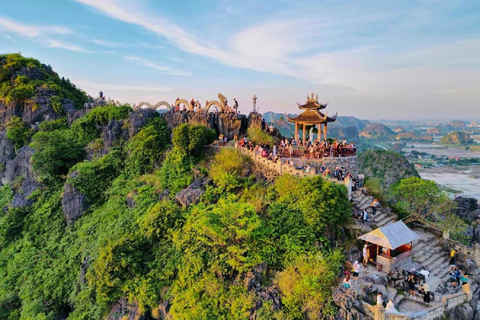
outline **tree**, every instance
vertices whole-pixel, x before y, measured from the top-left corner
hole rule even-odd
[[[339,251],[335,251],[331,254],[311,253],[300,256],[284,270],[278,273],[277,277],[278,285],[283,295],[282,301],[290,317],[294,319],[311,319],[318,319],[323,317],[321,316],[335,315],[336,310],[333,304],[332,295],[332,290],[336,283],[338,273],[343,257]]]
[[[199,160],[203,154],[203,150],[205,146],[211,143],[215,140],[215,132],[202,125],[197,125],[193,126],[185,124],[183,124],[173,130],[173,139],[172,141],[175,147],[184,152],[195,160]]]
[[[210,176],[214,182],[220,189],[229,191],[240,186],[246,176],[249,172],[249,159],[242,155],[236,150],[232,148],[223,148],[220,152],[215,155],[210,171]]]
[[[141,129],[139,133],[134,137],[130,141],[126,148],[129,155],[127,161],[127,169],[134,174],[143,174],[152,171],[161,158],[169,143],[169,130],[165,120],[161,118],[157,118]]]
[[[14,143],[15,149],[18,149],[24,145],[28,143],[28,141],[34,132],[28,126],[20,117],[16,116],[12,116],[10,120],[7,123],[7,128],[6,137]]]
[[[248,136],[251,141],[256,144],[266,144],[272,147],[275,142],[275,139],[270,135],[262,130],[263,129],[250,127],[247,131]]]
[[[402,179],[397,185],[392,186],[391,193],[397,200],[397,206],[409,214],[412,219],[423,219],[427,218],[435,213],[441,215],[451,212],[455,206],[454,202],[436,185],[434,181],[426,180],[416,177],[411,177],[406,179]]]
[[[40,180],[58,179],[59,176],[63,176],[67,174],[70,168],[83,158],[83,146],[74,140],[70,139],[67,130],[57,130],[50,132],[37,132],[33,137],[30,145],[35,151],[32,157],[33,167],[37,174]]]

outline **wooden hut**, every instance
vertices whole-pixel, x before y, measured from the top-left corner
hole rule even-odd
[[[388,273],[393,268],[398,267],[406,263],[411,261],[411,256],[413,241],[418,240],[419,236],[413,231],[407,227],[403,221],[398,221],[385,226],[381,227],[359,237],[358,239],[364,240],[367,244],[367,248],[369,256],[369,262],[376,264],[378,268]]]

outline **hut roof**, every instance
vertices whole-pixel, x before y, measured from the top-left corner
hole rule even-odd
[[[376,229],[370,232],[359,237],[359,239],[385,247],[389,249],[395,249],[401,246],[411,242],[419,239],[419,236],[405,225],[402,220]]]

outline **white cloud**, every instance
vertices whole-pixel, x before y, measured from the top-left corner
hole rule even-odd
[[[0,16],[0,30],[10,34],[25,38],[38,44],[51,48],[59,48],[76,52],[86,52],[86,50],[80,46],[68,43],[58,39],[56,36],[69,35],[74,33],[71,29],[58,26],[44,26],[34,25],[17,22],[7,18]]]
[[[67,43],[58,40],[52,39],[48,39],[47,42],[46,46],[50,48],[59,48],[76,52],[87,52],[82,47],[75,45]]]
[[[35,38],[41,36],[56,34],[60,35],[71,34],[72,30],[68,28],[56,26],[42,26],[20,23],[12,20],[5,17],[0,17],[0,30],[7,32],[13,33],[23,37],[31,38]]]
[[[136,62],[144,66],[158,70],[171,75],[187,76],[192,75],[188,72],[185,72],[173,70],[171,68],[157,64],[153,62],[146,60],[145,59],[133,56],[125,56],[125,59],[132,62]]]
[[[367,8],[352,6],[344,11],[344,6],[334,9],[332,15],[321,11],[328,8],[303,8],[305,14],[285,12],[279,17],[261,17],[260,23],[228,35],[229,40],[220,42],[220,47],[198,37],[149,9],[132,7],[131,2],[119,0],[75,0],[98,10],[108,16],[143,28],[165,38],[181,50],[216,60],[221,63],[240,68],[290,76],[310,83],[315,87],[328,88],[332,93],[332,99],[345,102],[344,96],[348,96],[351,102],[358,96],[364,106],[369,100],[381,105],[398,105],[398,113],[417,113],[419,101],[436,101],[441,105],[451,104],[457,98],[465,100],[458,92],[473,92],[480,84],[480,41],[476,39],[461,40],[457,38],[441,39],[433,37],[429,38],[415,34],[415,28],[434,27],[434,18],[423,19],[425,11],[432,16],[430,5],[421,12],[399,4],[397,10],[392,11],[390,6],[381,8],[374,14]],[[146,61],[134,61],[165,72],[165,67]],[[474,98],[480,98],[478,92]]]

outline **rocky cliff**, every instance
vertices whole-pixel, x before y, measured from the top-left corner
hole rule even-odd
[[[371,150],[360,154],[358,157],[358,169],[360,173],[364,173],[366,177],[379,178],[381,182],[382,187],[387,188],[401,179],[413,176],[419,177],[418,173],[410,162],[402,155],[395,152],[379,150]]]
[[[387,139],[391,139],[395,137],[395,132],[389,128],[382,124],[378,123],[369,123],[360,133],[360,137],[366,137],[364,138],[383,140]]]

